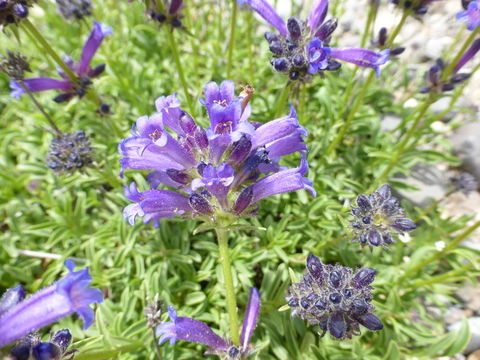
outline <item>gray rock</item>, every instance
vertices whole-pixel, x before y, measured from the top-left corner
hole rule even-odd
[[[469,343],[465,349],[464,348],[463,354],[470,354],[476,350],[480,349],[480,317],[470,317],[468,321],[469,326],[472,336]],[[448,327],[448,331],[457,331],[461,326],[463,322],[459,321]]]
[[[457,129],[451,139],[453,146],[454,153],[463,161],[462,166],[464,170],[471,173],[475,177],[477,181],[480,181],[480,122],[473,123],[468,123]]]
[[[456,296],[464,303],[466,308],[478,314],[480,313],[480,288],[477,284],[473,285],[468,282],[456,291]]]
[[[448,190],[448,177],[446,173],[435,166],[423,163],[417,163],[411,170],[410,177],[404,177],[396,176],[394,180],[399,180],[418,189],[417,191],[398,190],[396,191],[399,196],[409,201],[416,206],[428,206],[433,201],[441,199],[444,197]]]
[[[383,132],[389,132],[393,130],[401,123],[402,119],[399,115],[395,114],[384,114],[382,117],[380,125],[382,133]]]

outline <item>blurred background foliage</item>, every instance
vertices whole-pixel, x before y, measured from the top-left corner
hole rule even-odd
[[[319,195],[314,200],[305,192],[282,195],[263,201],[258,216],[250,222],[267,230],[230,233],[230,241],[240,313],[244,311],[249,287],[256,286],[261,290],[263,305],[259,325],[253,337],[258,359],[404,359],[455,355],[470,341],[467,323],[456,332],[445,331],[441,315],[426,310],[432,304],[446,311],[444,299],[456,303],[451,295],[459,283],[479,276],[478,251],[447,245],[466,229],[468,218],[442,219],[434,208],[426,213],[403,202],[410,216],[420,224],[408,242],[396,242],[390,251],[360,249],[348,233],[349,204],[358,194],[374,190],[372,186],[396,145],[398,134],[380,132],[380,114],[390,112],[406,117],[411,110],[393,102],[392,91],[411,94],[412,83],[403,60],[389,62],[379,79],[371,86],[344,142],[337,149],[336,156],[322,156],[342,122],[341,98],[352,77],[352,67],[346,65],[338,72],[315,77],[306,87],[292,89],[289,100],[298,108],[300,121],[308,130],[310,176]],[[156,97],[176,92],[185,100],[168,44],[166,30],[146,18],[143,3],[117,0],[95,1],[94,19],[114,27],[114,36],[106,38],[92,63],[107,63],[106,73],[95,81],[95,89],[112,108],[112,116],[100,116],[90,102],[76,99],[67,104],[54,104],[52,91],[36,96],[64,132],[84,129],[95,147],[95,166],[81,173],[57,176],[44,165],[52,135],[44,129],[47,124],[26,96],[20,100],[9,98],[9,79],[0,75],[0,292],[21,282],[31,293],[57,279],[64,270],[62,260],[74,256],[79,266],[89,265],[95,284],[107,297],[96,310],[96,324],[84,333],[75,317],[63,319],[51,329],[71,328],[79,353],[75,359],[155,359],[154,343],[143,314],[143,308],[158,293],[163,305],[174,305],[182,316],[188,316],[207,322],[223,336],[228,328],[217,246],[211,232],[191,235],[198,223],[179,219],[163,221],[159,229],[139,224],[131,228],[122,218],[122,208],[128,203],[123,194],[123,186],[133,179],[147,187],[140,173],[128,174],[120,180],[117,146],[138,116],[153,113]],[[340,342],[317,335],[317,330],[279,310],[291,281],[288,270],[300,278],[309,252],[319,256],[324,263],[339,263],[352,267],[375,267],[378,271],[374,304],[385,325],[383,332],[365,332],[351,341]],[[176,31],[176,38],[195,108],[195,117],[206,123],[206,115],[198,101],[206,81],[226,79],[226,57],[231,1],[186,1],[184,24],[192,35]],[[276,111],[277,100],[287,80],[270,70],[267,45],[262,36],[265,29],[250,11],[239,11],[232,77],[240,87],[248,83],[257,90],[252,101],[253,121],[268,122]],[[78,58],[91,28],[91,22],[66,23],[58,13],[54,1],[41,1],[32,11],[31,20],[59,53]],[[437,150],[411,149],[397,165],[396,173],[407,173],[417,161],[456,163],[447,142],[430,128],[424,129],[421,142],[435,143]],[[8,30],[0,42],[0,53],[17,48],[32,61],[33,76],[55,76],[55,67],[43,58],[33,42],[21,33],[19,42]],[[179,342],[175,346],[163,345],[160,350],[165,359],[202,359],[203,346]],[[60,255],[61,259],[49,259],[26,256],[25,250]],[[341,18],[342,1],[332,1],[331,7]],[[365,70],[358,72],[354,92],[361,87]],[[441,253],[435,246],[436,241],[445,241],[448,251]],[[395,180],[394,188],[408,188]],[[303,10],[294,4],[292,14]],[[291,159],[291,165],[296,165],[299,159]],[[398,131],[405,133],[408,123]],[[288,113],[287,105],[280,113]]]

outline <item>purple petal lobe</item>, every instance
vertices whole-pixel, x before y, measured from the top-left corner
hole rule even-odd
[[[331,52],[330,56],[334,58],[352,63],[362,67],[372,68],[376,70],[378,77],[380,74],[380,66],[384,64],[388,61],[389,55],[389,50],[387,49],[377,52],[371,50],[359,48],[347,48],[343,49],[335,48],[331,48]]]
[[[84,46],[79,64],[78,65],[78,74],[82,75],[86,74],[89,69],[90,65],[92,59],[102,42],[105,37],[113,34],[112,28],[106,25],[99,22],[94,22],[94,27],[91,33]]]
[[[375,278],[375,276],[377,272],[375,269],[369,268],[361,268],[355,275],[352,280],[355,287],[360,288],[367,286],[373,282]]]
[[[237,4],[247,4],[262,17],[271,25],[277,29],[282,35],[287,36],[288,34],[287,27],[284,21],[266,0],[239,0]]]
[[[258,318],[260,311],[261,302],[260,298],[260,294],[256,288],[251,288],[250,295],[245,314],[244,319],[240,341],[243,349],[248,349],[250,340],[256,326]]]
[[[338,338],[336,339],[341,339],[345,336],[347,328],[347,325],[344,318],[343,314],[340,312],[336,312],[329,318],[328,323],[328,329],[333,337]]]
[[[328,8],[328,0],[315,0],[310,11],[308,18],[308,24],[312,32],[315,32],[317,29],[323,22],[326,16]]]
[[[371,313],[366,313],[366,314],[356,317],[356,318],[360,324],[371,330],[377,331],[383,329],[383,325],[380,319],[375,315]]]
[[[11,308],[16,305],[23,300],[24,300],[26,293],[24,288],[20,285],[17,286],[9,289],[4,293],[0,299],[0,316],[6,312]]]

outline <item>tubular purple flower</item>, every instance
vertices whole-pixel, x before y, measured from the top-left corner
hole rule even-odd
[[[240,342],[243,349],[247,350],[249,347],[250,340],[253,333],[257,324],[258,316],[259,316],[261,303],[259,291],[255,288],[251,288],[249,300],[247,306],[241,333]]]
[[[85,75],[89,69],[91,61],[96,52],[106,36],[113,34],[112,28],[102,23],[98,22],[94,22],[94,28],[85,44],[82,52],[81,59],[78,65],[78,69],[77,71],[78,75]]]
[[[182,7],[183,0],[171,0],[170,6],[169,9],[169,14],[172,15],[176,14],[180,9],[181,5]]]
[[[76,312],[82,317],[85,330],[93,323],[94,311],[88,306],[93,303],[101,303],[103,300],[103,295],[99,289],[87,287],[92,281],[87,268],[76,272],[74,270],[74,261],[68,260],[64,262],[70,273],[66,277],[47,287],[39,291],[25,300],[19,303],[0,316],[0,347],[4,346],[26,335],[31,332],[53,323],[62,318]]]
[[[282,35],[287,36],[288,32],[287,27],[284,21],[268,2],[265,0],[239,0],[237,4],[247,4],[270,24],[278,30]]]
[[[362,67],[372,68],[376,70],[377,76],[380,76],[380,65],[384,64],[388,61],[390,50],[386,49],[379,52],[374,51],[360,48],[347,48],[343,49],[335,48],[331,48],[331,52],[330,56],[334,58],[352,63]]]
[[[39,92],[49,90],[61,90],[67,92],[73,90],[72,83],[66,80],[59,80],[51,78],[32,78],[23,80],[25,87],[31,92]],[[12,89],[11,96],[15,98],[19,99],[25,92],[24,88],[16,81],[11,81],[10,86]]]
[[[456,65],[453,72],[456,73],[469,61],[479,52],[480,48],[480,38],[474,41],[470,47],[460,59]]]
[[[480,3],[476,0],[474,0],[468,4],[467,10],[457,13],[456,16],[457,20],[467,23],[467,29],[471,31],[475,30],[476,28],[480,26]]]
[[[328,0],[316,0],[312,5],[308,18],[308,24],[312,32],[315,32],[325,19],[328,9]]]

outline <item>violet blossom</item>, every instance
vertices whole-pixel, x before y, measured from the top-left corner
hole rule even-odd
[[[458,12],[455,17],[460,21],[467,23],[467,29],[471,31],[475,30],[476,28],[480,26],[480,4],[478,0],[473,0],[466,6],[464,11]]]
[[[38,92],[52,90],[60,90],[62,94],[55,96],[54,101],[59,102],[69,101],[75,96],[83,97],[87,93],[88,89],[92,82],[92,79],[98,77],[105,69],[105,64],[98,65],[92,68],[91,63],[92,59],[105,37],[112,34],[112,29],[108,26],[98,22],[94,22],[94,27],[83,48],[80,61],[76,63],[69,59],[65,62],[77,77],[75,80],[70,79],[63,71],[58,71],[62,79],[46,78],[32,78],[24,79],[23,83],[30,92]],[[10,84],[12,89],[11,96],[19,99],[25,92],[25,89],[13,79]]]
[[[141,170],[154,170],[147,176],[152,190],[138,191],[135,182],[126,187],[126,197],[133,202],[124,209],[124,216],[133,225],[137,216],[142,216],[145,223],[152,221],[157,227],[159,219],[181,215],[187,217],[200,217],[207,221],[214,221],[219,217],[233,220],[239,216],[249,216],[255,214],[258,201],[267,197],[287,192],[305,189],[316,195],[311,181],[304,177],[308,170],[305,153],[307,148],[303,141],[307,131],[299,124],[293,105],[289,115],[263,124],[249,122],[251,110],[248,102],[250,95],[235,96],[233,81],[226,80],[219,85],[212,81],[205,86],[205,98],[201,102],[206,108],[211,125],[206,129],[199,126],[190,115],[181,109],[179,99],[174,95],[160,97],[156,102],[157,112],[153,115],[140,117],[133,128],[131,136],[120,143],[119,150],[123,157],[120,161],[123,173],[126,169]],[[300,167],[291,169],[281,167],[278,163],[281,157],[297,152],[301,153]],[[161,185],[171,189],[156,189]]]
[[[291,80],[308,80],[311,74],[337,70],[342,66],[336,59],[352,63],[358,66],[376,69],[378,76],[380,73],[380,66],[386,63],[389,57],[390,49],[385,49],[378,52],[361,48],[334,48],[329,46],[332,35],[337,26],[337,19],[333,18],[325,21],[328,8],[328,0],[318,0],[314,1],[307,20],[302,21],[295,17],[289,18],[286,24],[284,21],[266,0],[238,0],[238,4],[247,4],[271,25],[276,28],[279,34],[269,32],[265,33],[265,38],[269,44],[273,57],[271,64],[276,71],[287,74]]]
[[[176,312],[172,306],[167,307],[171,321],[159,325],[156,330],[156,335],[159,336],[159,345],[168,340],[172,346],[178,340],[182,340],[191,342],[204,344],[208,346],[206,354],[215,354],[223,358],[230,360],[237,360],[246,356],[253,351],[250,344],[250,340],[256,327],[261,305],[260,294],[256,288],[251,288],[250,295],[246,309],[241,333],[239,346],[233,344],[228,340],[219,336],[206,324],[200,321],[186,317],[178,317]]]
[[[93,323],[94,317],[94,311],[88,306],[93,303],[101,303],[103,300],[103,295],[99,289],[88,287],[92,280],[89,274],[88,268],[78,271],[73,271],[75,265],[72,260],[66,260],[65,264],[69,271],[66,277],[39,291],[24,300],[17,303],[13,306],[10,306],[6,312],[0,313],[0,347],[4,346],[34,331],[51,324],[64,317],[76,312],[83,318],[83,329],[87,328]]]
[[[370,285],[375,278],[376,270],[369,268],[362,268],[354,271],[350,268],[339,265],[324,265],[315,255],[308,255],[304,278],[300,282],[292,284],[288,291],[287,302],[292,311],[292,315],[308,321],[312,325],[318,325],[323,332],[322,338],[327,331],[336,339],[350,339],[355,335],[360,335],[360,325],[375,331],[381,330],[383,325],[380,319],[373,314],[374,306],[370,304],[373,297],[371,293],[373,289]]]

